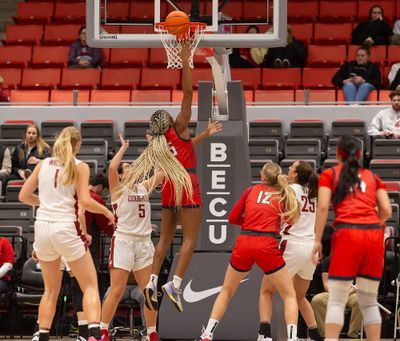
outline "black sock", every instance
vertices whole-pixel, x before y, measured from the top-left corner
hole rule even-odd
[[[49,332],[39,332],[39,341],[49,341]]]
[[[89,334],[89,336],[92,336],[96,338],[97,339],[101,339],[101,335],[100,326],[98,325],[96,326],[92,326],[88,328]]]
[[[308,329],[308,333],[311,340],[318,341],[323,341],[323,338],[321,337],[317,328],[311,328],[313,329]]]
[[[79,336],[81,336],[85,338],[86,339],[88,339],[89,335],[89,331],[88,324],[83,324],[85,325],[79,325]]]
[[[270,323],[266,322],[262,322],[261,321],[260,326],[259,334],[264,336],[266,338],[271,338],[271,336]]]

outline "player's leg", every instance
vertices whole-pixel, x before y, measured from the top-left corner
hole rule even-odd
[[[182,279],[189,265],[197,243],[201,222],[201,207],[197,208],[182,208],[180,211],[180,222],[182,226],[183,234],[183,242],[179,252],[179,256],[175,273],[173,277],[173,280],[165,284],[162,288],[164,292],[179,312],[183,312],[183,308],[180,296],[181,292],[180,286],[181,286]]]
[[[201,336],[198,340],[212,340],[215,329],[220,321],[224,315],[228,306],[238,287],[242,279],[246,277],[249,271],[244,272],[238,271],[234,269],[231,265],[228,265],[228,268],[226,272],[224,281],[223,286],[215,302],[207,325]]]
[[[158,293],[157,289],[158,281],[158,276],[165,258],[167,252],[170,246],[174,236],[176,228],[177,223],[177,219],[176,212],[172,209],[166,208],[162,208],[162,218],[161,225],[160,238],[156,246],[155,250],[150,278],[144,290],[145,302],[148,309],[153,310],[158,310]]]

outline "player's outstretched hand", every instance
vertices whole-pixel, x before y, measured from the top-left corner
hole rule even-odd
[[[121,144],[121,148],[127,149],[129,146],[129,140],[125,140],[123,137],[122,133],[119,133],[119,137]]]
[[[319,264],[323,256],[322,249],[322,244],[319,242],[315,242],[312,250],[311,259],[314,265],[315,264]]]
[[[208,125],[207,132],[208,130],[208,135],[211,136],[222,130],[223,126],[222,125],[219,121],[212,121],[210,117],[209,119]]]
[[[184,44],[181,51],[180,56],[183,62],[189,62],[190,54],[190,48],[188,44]]]

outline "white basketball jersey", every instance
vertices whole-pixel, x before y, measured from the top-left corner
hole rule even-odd
[[[286,224],[281,231],[282,239],[285,240],[294,239],[307,241],[310,240],[310,241],[314,239],[316,214],[317,204],[316,198],[310,199],[308,197],[308,189],[298,184],[291,184],[292,189],[294,190],[301,207],[301,214],[299,219],[296,223],[292,224]]]
[[[138,184],[136,193],[130,190],[125,188],[117,201],[112,203],[115,219],[116,231],[132,235],[141,236],[147,236],[151,234],[151,208],[146,188],[142,184]]]
[[[78,221],[78,202],[75,184],[63,185],[60,182],[61,176],[64,168],[60,161],[54,158],[46,158],[43,162],[38,177],[38,184],[40,205],[37,211],[37,220],[52,221]],[[75,159],[75,164],[82,162],[76,159]]]

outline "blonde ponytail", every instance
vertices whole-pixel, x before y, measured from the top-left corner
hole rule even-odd
[[[159,135],[154,137],[150,143],[137,159],[126,168],[123,173],[120,185],[113,194],[117,196],[121,194],[124,188],[134,189],[136,185],[151,178],[154,170],[160,171],[164,173],[166,181],[170,181],[172,184],[174,189],[175,201],[176,206],[181,206],[183,193],[186,192],[188,198],[192,201],[193,193],[191,180],[189,175],[182,165],[175,157],[172,153],[167,144],[167,141],[164,135]]]
[[[75,153],[76,145],[81,141],[81,137],[80,133],[78,129],[74,127],[65,127],[58,136],[53,147],[53,157],[60,161],[63,166],[63,171],[59,176],[61,185],[68,185],[74,183],[76,179],[77,175],[77,169],[75,163]]]
[[[275,194],[280,194],[281,198],[280,203],[283,202],[285,207],[284,212],[281,213],[282,220],[286,221],[289,220],[295,222],[299,219],[301,213],[300,210],[300,205],[292,188],[290,187],[286,177],[282,174],[282,170],[280,166],[274,163],[270,162],[264,165],[261,172],[263,180],[267,185],[274,186],[279,192]]]

